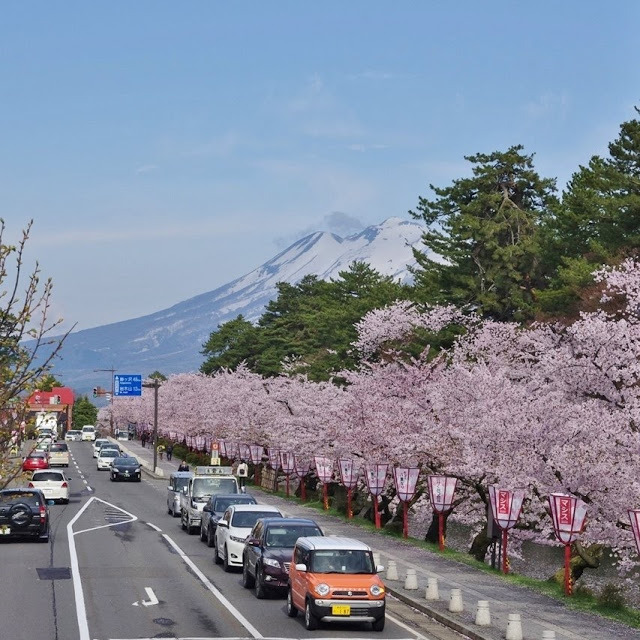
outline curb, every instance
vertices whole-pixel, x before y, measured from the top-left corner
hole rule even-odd
[[[491,638],[479,633],[474,629],[416,600],[389,586],[387,582],[385,584],[386,591],[393,596],[404,603],[416,609],[447,627],[461,634],[466,638],[473,640],[494,640]]]

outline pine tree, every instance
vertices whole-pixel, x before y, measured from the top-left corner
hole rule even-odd
[[[422,238],[426,251],[414,250],[419,267],[415,270],[416,294],[425,303],[452,303],[463,308],[473,308],[483,315],[501,320],[525,320],[533,315],[535,291],[541,284],[541,271],[539,260],[538,230],[541,221],[555,202],[555,179],[542,179],[533,168],[532,156],[522,154],[523,146],[513,146],[506,151],[465,157],[472,165],[473,177],[457,179],[449,187],[441,188],[430,185],[437,198],[432,201],[420,197],[416,212],[410,212],[413,217],[424,221],[428,227]]]

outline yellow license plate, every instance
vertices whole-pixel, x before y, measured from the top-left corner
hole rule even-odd
[[[3,525],[1,526],[0,527],[0,535],[9,535],[11,531],[9,526],[7,525]]]
[[[350,605],[335,605],[333,606],[332,607],[332,615],[336,615],[349,616],[350,614]]]

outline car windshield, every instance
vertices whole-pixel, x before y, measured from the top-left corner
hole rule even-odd
[[[114,465],[121,466],[126,466],[135,467],[139,466],[137,459],[132,457],[117,457],[114,461]]]
[[[202,497],[209,496],[215,493],[237,493],[237,488],[236,483],[234,478],[224,477],[207,477],[205,478],[198,478],[194,479],[193,488],[193,497]]]
[[[31,458],[44,458],[46,457],[46,453],[42,451],[35,451],[31,453],[30,453],[28,457]]]
[[[267,532],[265,538],[265,545],[268,547],[274,547],[293,548],[296,542],[299,537],[318,536],[323,536],[319,528],[309,525],[295,525],[293,526],[286,526],[270,527]]]
[[[253,527],[258,519],[266,517],[278,517],[279,514],[271,511],[241,511],[234,513],[231,522],[234,527],[245,528],[249,528]]]
[[[105,458],[111,457],[114,458],[118,457],[119,453],[117,450],[113,449],[101,449],[99,456]]]
[[[237,498],[232,497],[230,498],[216,499],[213,506],[213,511],[217,513],[224,513],[229,506],[237,504],[256,504],[255,499],[245,496],[243,497],[239,495]]]
[[[179,492],[183,489],[182,488],[187,486],[188,485],[189,477],[175,477],[174,480],[173,484],[174,486],[174,490]]]
[[[312,554],[311,571],[315,573],[345,573],[349,574],[360,573],[370,574],[375,572],[371,553],[363,550],[317,550]]]
[[[32,478],[32,482],[37,481],[58,481],[62,482],[64,479],[63,473],[52,471],[44,471],[42,472],[35,472]]]

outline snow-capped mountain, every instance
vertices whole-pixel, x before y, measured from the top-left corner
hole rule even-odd
[[[198,370],[203,360],[202,346],[217,327],[241,314],[248,320],[255,321],[260,317],[266,304],[276,296],[276,284],[280,282],[297,283],[306,275],[313,274],[322,279],[335,278],[354,261],[365,262],[380,273],[402,281],[410,280],[409,266],[415,263],[411,248],[419,244],[422,229],[418,224],[397,218],[391,218],[379,225],[371,226],[356,234],[345,238],[326,232],[316,232],[299,240],[267,262],[249,273],[212,291],[198,295],[164,310],[146,316],[93,328],[70,334],[63,347],[61,360],[56,362],[53,373],[67,384],[82,393],[97,385],[105,387],[110,376],[93,370],[116,367],[119,373],[140,373],[145,376],[157,369],[165,374]]]

